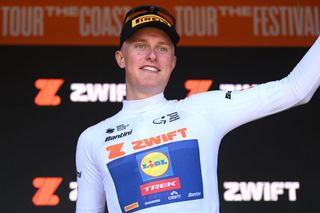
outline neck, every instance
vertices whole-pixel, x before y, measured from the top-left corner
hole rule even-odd
[[[126,100],[140,100],[148,98],[159,94],[163,93],[163,91],[150,91],[146,92],[140,91],[135,91],[128,89],[126,91]]]
[[[124,100],[123,102],[122,113],[135,113],[146,112],[158,107],[161,106],[166,103],[167,100],[165,98],[163,93],[157,95],[155,95],[151,97],[143,99],[137,100]]]

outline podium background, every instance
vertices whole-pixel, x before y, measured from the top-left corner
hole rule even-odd
[[[121,109],[121,103],[108,100],[104,102],[72,102],[69,96],[74,92],[70,86],[75,83],[100,83],[119,84],[124,83],[124,71],[118,68],[114,59],[115,45],[61,45],[57,44],[39,45],[2,44],[0,48],[1,92],[1,153],[2,165],[0,192],[1,208],[3,212],[74,212],[75,204],[69,197],[75,191],[69,187],[70,182],[76,181],[75,160],[75,151],[77,138],[84,129],[112,115]],[[320,174],[319,165],[320,161],[319,148],[320,91],[319,89],[309,103],[244,125],[230,132],[223,140],[220,147],[218,171],[221,206],[221,213],[276,213],[289,212],[293,213],[310,212],[317,208]],[[182,45],[177,48],[178,63],[165,93],[168,99],[180,99],[186,97],[189,91],[183,86],[187,80],[207,79],[214,81],[209,90],[217,90],[221,84],[258,84],[285,77],[294,67],[310,47],[309,43],[304,46],[280,46],[262,47],[257,45],[236,47],[228,46],[220,47],[214,46],[202,47]],[[276,201],[226,201],[223,196],[226,191],[222,184],[229,181],[242,182],[288,182],[299,182],[300,188],[296,190],[298,200],[289,202],[287,189]],[[53,193],[60,198],[56,205],[36,205],[33,200],[38,190],[32,182],[38,178],[61,177],[62,181]],[[60,104],[55,106],[40,106],[35,103],[35,98],[40,93],[34,82],[40,79],[62,79],[63,83],[56,93],[61,99]],[[315,35],[310,42],[316,39]]]

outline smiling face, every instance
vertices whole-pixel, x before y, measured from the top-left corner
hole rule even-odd
[[[161,30],[156,28],[143,28],[135,33],[128,39],[124,43],[121,50],[117,51],[115,55],[118,65],[126,70],[126,90],[127,94],[126,96],[127,100],[134,100],[146,98],[163,92],[169,80],[172,71],[176,64],[176,57],[174,51],[174,46],[171,40],[167,34]]]

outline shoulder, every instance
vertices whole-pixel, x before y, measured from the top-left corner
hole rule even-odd
[[[119,117],[118,115],[119,113],[115,114],[117,115],[112,116],[101,121],[85,129],[80,135],[78,139],[78,146],[93,146],[93,145],[98,143],[101,142],[101,138],[103,138],[107,130],[108,132],[108,128],[110,128],[117,119]]]
[[[201,93],[195,94],[185,98],[185,99],[180,100],[179,103],[184,105],[187,106],[200,107],[204,107],[209,104],[210,105],[217,104],[222,101],[227,97],[227,91],[218,90],[214,90],[214,91],[203,92]]]

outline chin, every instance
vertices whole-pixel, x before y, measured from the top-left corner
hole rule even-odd
[[[161,83],[157,81],[145,81],[141,83],[142,86],[147,88],[151,88],[158,87]]]
[[[155,84],[151,84],[151,83],[149,84],[143,84],[142,86],[146,91],[154,93],[156,92],[157,94],[159,90],[160,92],[162,87],[159,87],[159,83]]]

